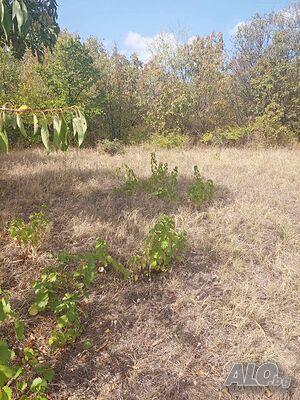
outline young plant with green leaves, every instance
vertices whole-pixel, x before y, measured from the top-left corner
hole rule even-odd
[[[194,181],[188,192],[188,196],[191,202],[197,207],[199,207],[208,202],[212,199],[214,191],[214,187],[213,182],[212,180],[208,180],[206,181],[201,177],[198,166],[194,166]]]
[[[116,169],[115,173],[118,178],[121,179],[121,175],[123,171],[123,177],[125,182],[119,190],[120,190],[128,194],[131,194],[137,191],[140,186],[140,180],[135,173],[132,168],[131,168],[126,164],[124,164],[123,167],[124,168],[120,167]]]
[[[169,171],[168,163],[157,162],[155,153],[151,153],[151,170],[152,174],[144,183],[144,188],[146,192],[153,195],[164,199],[171,200],[175,200],[178,198],[177,187],[178,169],[177,165],[172,171]]]
[[[6,321],[7,322],[13,322],[15,330],[15,334],[18,341],[24,339],[24,324],[20,319],[17,313],[13,310],[11,305],[10,302],[8,294],[4,292],[3,292],[0,287],[0,321],[2,322]]]
[[[23,218],[17,218],[11,221],[9,228],[10,238],[16,241],[30,252],[35,255],[37,249],[41,242],[45,234],[49,221],[47,218],[44,208],[39,212],[33,213],[29,215],[29,221],[25,222]]]
[[[186,232],[176,229],[174,218],[167,215],[162,215],[154,226],[150,231],[145,240],[145,244],[143,254],[138,256],[133,256],[130,261],[133,270],[141,271],[145,276],[149,277],[153,271],[160,272],[165,272],[169,270],[173,263],[180,260],[187,247],[187,241]]]
[[[35,293],[35,300],[29,310],[29,314],[33,316],[46,311],[51,311],[56,318],[57,322],[55,330],[52,333],[49,340],[50,347],[54,350],[58,347],[63,347],[69,343],[73,343],[80,334],[82,329],[81,324],[82,317],[84,313],[81,306],[83,298],[88,296],[88,291],[98,272],[109,266],[111,266],[126,279],[129,277],[130,272],[120,263],[109,254],[107,242],[97,239],[95,246],[95,251],[77,255],[62,253],[58,256],[59,265],[43,273],[40,279],[36,280],[33,285]]]
[[[10,349],[7,341],[3,338],[3,334],[0,330],[0,400],[9,400],[13,398],[42,400],[47,398],[43,394],[47,387],[49,382],[53,379],[54,373],[51,367],[47,364],[40,362],[40,354],[36,351],[29,347],[25,347],[23,342],[25,338],[25,328],[24,323],[20,321],[18,315],[12,308],[8,295],[0,290],[0,321],[8,323],[13,322],[15,330],[15,344],[13,349]],[[10,336],[10,343],[14,339]]]

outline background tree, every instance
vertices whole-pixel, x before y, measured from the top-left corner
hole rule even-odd
[[[79,106],[85,106],[86,101],[88,101],[88,92],[97,76],[97,72],[88,48],[80,40],[78,36],[65,32],[59,36],[53,53],[47,52],[45,59],[42,65],[37,65],[36,67],[39,73],[48,89],[53,100],[53,106],[63,107],[64,106],[70,106],[75,104]]]

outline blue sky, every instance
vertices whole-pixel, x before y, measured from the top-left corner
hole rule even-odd
[[[78,34],[84,39],[90,36],[96,36],[100,39],[104,39],[108,49],[116,42],[119,49],[127,54],[136,50],[143,58],[146,54],[145,44],[147,40],[164,31],[178,32],[183,30],[190,37],[197,35],[206,35],[214,31],[223,32],[226,43],[230,47],[230,34],[237,24],[248,19],[257,12],[263,13],[286,7],[291,2],[284,0],[151,0],[110,0],[106,1],[88,0],[58,0],[59,10],[59,22],[62,29],[66,28],[70,31]]]

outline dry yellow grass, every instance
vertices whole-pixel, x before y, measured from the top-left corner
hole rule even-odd
[[[137,148],[130,148],[125,155],[112,157],[90,150],[72,151],[68,154],[47,154],[37,150],[14,152],[0,158],[1,180],[1,254],[0,259],[1,287],[10,290],[15,301],[22,305],[30,295],[29,283],[51,259],[48,253],[64,249],[75,252],[92,247],[96,237],[106,238],[114,255],[123,261],[142,248],[143,239],[161,212],[174,215],[178,227],[187,230],[190,246],[183,263],[174,267],[170,274],[156,276],[152,281],[126,285],[108,273],[97,280],[84,335],[73,348],[66,351],[57,362],[55,383],[51,389],[51,399],[141,399],[145,400],[186,399],[289,399],[300,399],[300,198],[300,153],[296,150],[204,149],[157,151],[157,158],[179,168],[179,186],[182,194],[192,180],[192,167],[196,163],[205,177],[212,178],[217,187],[215,199],[210,206],[198,212],[184,200],[177,204],[169,204],[141,193],[129,197],[113,191],[118,183],[114,174],[115,168],[125,162],[141,177],[150,173],[150,152]],[[268,361],[278,362],[284,374],[293,378],[293,384],[288,392],[225,390],[222,386],[226,373],[234,361]],[[6,227],[10,219],[38,210],[42,204],[47,204],[52,226],[36,260],[23,259],[15,245],[8,238]],[[94,346],[88,351],[83,351],[82,343],[88,337]]]

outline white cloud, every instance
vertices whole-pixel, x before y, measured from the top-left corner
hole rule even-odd
[[[187,41],[188,44],[192,44],[197,38],[197,36],[191,36]]]
[[[175,48],[181,41],[177,39],[174,33],[168,32],[163,32],[150,37],[144,36],[136,32],[130,31],[126,34],[124,41],[124,47],[122,53],[129,55],[135,52],[143,62],[149,61],[153,53],[153,49],[155,52],[155,43],[162,43],[167,44],[171,48]],[[190,44],[196,39],[196,36],[192,36],[185,41]]]
[[[146,61],[150,59],[151,55],[150,48],[150,43],[153,38],[149,37],[145,37],[135,32],[129,31],[126,36],[124,42],[126,49],[122,51],[126,53],[137,53],[139,57],[142,61]]]
[[[245,21],[239,21],[234,27],[229,30],[229,34],[234,36],[235,35],[237,34],[239,28],[240,28],[246,25],[248,23]]]

